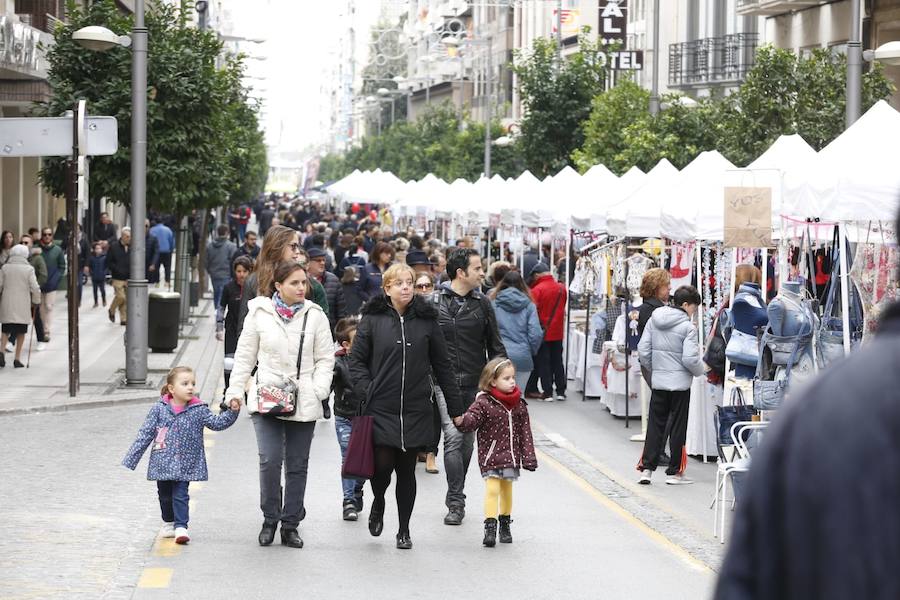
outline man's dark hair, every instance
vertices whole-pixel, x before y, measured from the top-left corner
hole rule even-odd
[[[701,299],[700,295],[695,287],[688,285],[678,287],[674,294],[673,301],[674,306],[680,307],[684,304],[699,305],[701,304]]]
[[[311,236],[311,245],[319,247],[324,248],[325,244],[325,240],[324,235],[320,234],[315,234]]]
[[[453,248],[447,254],[447,266],[446,270],[449,278],[452,282],[457,276],[457,270],[462,269],[468,276],[468,270],[470,263],[470,257],[475,256],[481,256],[477,250],[469,248]]]
[[[229,235],[230,231],[229,225],[223,224],[219,225],[217,229],[217,233],[219,237],[224,237]]]
[[[411,249],[420,250],[424,250],[424,242],[422,238],[417,235],[412,235],[409,239]]]
[[[258,238],[258,236],[257,232],[253,231],[247,231],[245,234],[245,241],[247,237],[252,235],[253,236]]]

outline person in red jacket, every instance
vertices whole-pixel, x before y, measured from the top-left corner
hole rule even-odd
[[[531,293],[537,306],[538,318],[544,331],[544,340],[534,360],[534,367],[525,390],[525,397],[534,400],[544,400],[549,402],[566,399],[566,371],[563,365],[563,344],[566,310],[566,287],[554,279],[549,267],[540,261],[531,270]],[[537,384],[540,378],[542,392],[538,392]],[[552,395],[554,383],[556,387],[556,396]]]

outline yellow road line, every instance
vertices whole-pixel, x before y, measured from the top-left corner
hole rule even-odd
[[[152,555],[158,557],[173,557],[179,555],[182,549],[181,545],[176,544],[174,538],[158,538],[155,543],[152,549]]]
[[[138,582],[137,588],[153,589],[166,588],[170,585],[173,570],[169,568],[145,568],[142,573]]]
[[[694,557],[683,548],[670,540],[662,534],[650,527],[598,490],[587,481],[542,451],[537,450],[540,459],[584,491],[600,504],[639,530],[652,540],[698,571],[713,573],[712,568]]]

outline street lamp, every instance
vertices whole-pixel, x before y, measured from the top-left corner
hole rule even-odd
[[[147,381],[148,317],[148,294],[146,277],[144,224],[146,216],[147,124],[147,63],[148,31],[145,24],[145,0],[134,0],[134,25],[131,37],[118,36],[105,27],[91,26],[85,27],[73,33],[72,40],[92,51],[106,51],[117,45],[127,47],[132,44],[132,108],[131,131],[131,195],[130,219],[133,232],[130,255],[130,277],[127,284],[126,365],[126,386],[145,386]]]
[[[489,179],[491,176],[491,152],[492,140],[491,133],[493,81],[493,62],[492,49],[493,38],[489,34],[484,40],[474,40],[470,39],[465,42],[470,45],[486,45],[487,49],[486,62],[486,73],[485,80],[487,89],[484,115],[485,113],[484,165],[484,176]],[[444,40],[445,44],[452,47],[457,47],[462,43],[457,37],[449,37]]]

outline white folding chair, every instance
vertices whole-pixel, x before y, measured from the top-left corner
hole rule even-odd
[[[770,424],[765,421],[742,421],[734,424],[731,428],[730,433],[734,447],[737,453],[737,457],[730,461],[726,461],[720,458],[717,464],[715,496],[713,501],[714,511],[714,523],[713,534],[720,539],[720,543],[725,544],[725,519],[727,496],[727,482],[729,477],[736,473],[749,471],[751,462],[750,451],[744,438],[747,430],[763,430]],[[734,508],[734,499],[732,499],[732,511]]]

